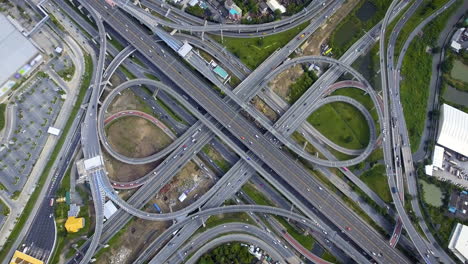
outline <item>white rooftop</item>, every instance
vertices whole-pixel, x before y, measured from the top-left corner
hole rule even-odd
[[[184,42],[183,46],[178,50],[178,54],[183,57],[184,57],[192,50],[192,46],[186,42]]]
[[[102,157],[99,155],[85,160],[84,161],[85,170],[89,170],[100,166],[103,165]]]
[[[116,206],[115,206],[111,200],[110,200],[104,204],[104,217],[107,219],[109,219],[117,210]]]
[[[439,146],[435,146],[434,152],[433,154],[433,158],[432,165],[434,166],[442,169],[442,166],[444,158],[444,148]]]
[[[452,41],[451,44],[451,46],[454,50],[458,52],[462,47],[461,48],[461,44],[455,41]]]
[[[278,9],[282,12],[280,13],[284,13],[286,12],[286,8],[282,5],[276,0],[268,0],[266,3],[267,5],[273,12]]]
[[[50,134],[57,136],[60,134],[60,129],[55,128],[53,127],[49,127],[47,132]]]
[[[448,247],[464,264],[468,257],[468,226],[463,225],[459,223],[458,222],[451,236],[450,241]]]
[[[426,175],[433,176],[433,165],[426,165],[425,167],[425,171]]]
[[[178,200],[181,202],[183,202],[187,197],[188,196],[184,193],[183,193],[179,196]]]
[[[22,33],[17,30],[4,15],[0,14],[0,85],[4,83],[9,78],[20,68],[31,60],[38,52],[38,51],[26,37],[22,35]]]
[[[468,157],[468,114],[453,107],[446,104],[442,104],[441,115],[437,143],[462,155]]]

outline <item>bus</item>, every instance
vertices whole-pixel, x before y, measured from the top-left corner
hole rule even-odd
[[[325,51],[324,55],[325,55],[329,54],[332,50],[332,48],[329,48],[329,49]]]
[[[162,213],[161,208],[155,203],[153,203],[154,208],[155,208],[158,213]]]

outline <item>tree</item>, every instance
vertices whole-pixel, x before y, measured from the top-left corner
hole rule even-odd
[[[277,8],[274,12],[275,21],[276,20],[277,20],[281,19],[281,15],[282,15],[281,11],[278,9]]]
[[[441,64],[440,67],[443,73],[448,73],[452,69],[453,65],[452,61],[448,59],[444,60]]]

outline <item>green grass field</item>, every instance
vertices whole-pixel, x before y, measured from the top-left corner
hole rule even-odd
[[[425,18],[429,16],[438,9],[445,4],[449,0],[433,0],[429,1],[424,1],[421,5],[411,17],[404,26],[401,30],[396,41],[395,46],[395,52],[394,56],[397,57],[400,53],[401,48],[411,32],[416,28],[416,26],[422,22]],[[396,19],[395,21],[392,23],[396,23]],[[391,32],[387,32],[388,34]]]
[[[378,122],[378,117],[376,109],[375,110],[376,107],[372,101],[369,95],[365,94],[365,92],[357,88],[344,88],[338,90],[331,94],[334,95],[342,95],[347,96],[354,99],[363,105],[370,113],[375,121],[376,129],[379,130],[380,125]]]
[[[251,69],[255,69],[257,67],[269,56],[276,50],[284,46],[310,23],[306,22],[293,29],[273,35],[263,37],[251,38],[236,38],[224,37],[224,41],[221,41],[221,36],[210,36],[215,40],[219,42],[227,48],[231,52],[240,59],[245,65]]]
[[[334,57],[340,57],[350,46],[383,18],[387,9],[391,2],[387,0],[368,0],[366,1],[361,1],[351,12],[346,18],[342,20],[331,35],[329,44],[333,49]],[[367,12],[372,12],[373,14],[364,18],[361,13],[361,20],[358,15],[360,12],[364,13],[361,8],[367,9]]]
[[[364,117],[356,108],[348,104],[339,102],[328,104],[323,106],[309,116],[307,120],[311,124],[324,135],[337,144],[341,146],[353,149],[359,149],[363,148],[368,144],[369,138],[369,129]]]
[[[451,13],[453,13],[463,1],[458,1],[449,8],[449,9],[440,15],[427,25],[423,30],[424,34],[420,37],[416,37],[409,46],[404,59],[401,72],[402,79],[400,87],[400,95],[410,139],[412,152],[416,151],[420,143],[422,131],[424,130],[424,122],[427,117],[426,111],[430,80],[429,76],[432,76],[432,55],[426,52],[427,47],[433,47],[438,37]]]
[[[468,74],[467,76],[468,70],[468,66],[459,60],[455,60],[450,74],[452,75],[450,76],[466,83],[468,83]]]
[[[369,170],[363,173],[360,177],[363,182],[364,182],[375,192],[387,203],[392,202],[390,191],[388,186],[385,171],[385,166],[381,164],[377,164]]]

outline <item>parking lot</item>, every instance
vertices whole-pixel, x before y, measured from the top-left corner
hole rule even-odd
[[[439,178],[443,181],[450,181],[457,186],[462,187],[468,188],[468,159],[459,154],[447,149],[445,149],[443,158],[442,169],[434,170],[433,175]]]
[[[23,90],[17,93],[13,101],[17,104],[17,109],[15,116],[16,120],[12,135],[7,144],[0,146],[0,183],[6,188],[6,192],[11,195],[17,191],[21,191],[34,165],[40,154],[48,136],[47,129],[53,122],[57,116],[63,102],[60,93],[61,89],[52,81],[48,78],[35,77]]]

